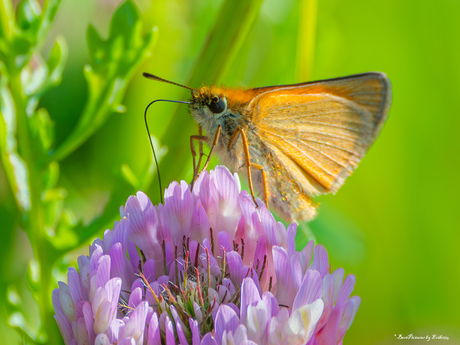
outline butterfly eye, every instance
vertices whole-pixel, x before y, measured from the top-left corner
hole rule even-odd
[[[214,97],[211,102],[208,106],[211,111],[216,114],[221,113],[226,109],[226,105],[224,101],[220,98],[218,97]]]

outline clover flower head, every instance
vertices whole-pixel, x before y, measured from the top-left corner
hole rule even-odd
[[[276,220],[259,199],[257,208],[246,191],[241,191],[239,179],[224,167],[218,166],[213,171],[203,172],[195,183],[193,192],[185,181],[171,183],[165,191],[165,203],[154,206],[144,193],[129,197],[124,207],[120,208],[121,220],[110,230],[106,230],[102,239],[96,239],[89,249],[89,255],[78,258],[78,270],[69,267],[67,284],[59,282],[59,288],[53,291],[53,303],[57,322],[66,344],[128,345],[159,344],[205,345],[240,344],[341,344],[346,331],[350,327],[360,303],[360,297],[350,297],[355,283],[354,275],[349,275],[343,280],[344,270],[340,268],[331,273],[327,252],[323,246],[310,243],[300,252],[295,250],[296,223],[286,227]]]

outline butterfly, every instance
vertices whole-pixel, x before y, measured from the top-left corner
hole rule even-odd
[[[379,134],[387,118],[391,102],[391,83],[384,73],[372,72],[344,77],[289,85],[281,85],[249,89],[206,86],[196,89],[185,86],[145,73],[145,77],[177,85],[191,90],[192,98],[188,103],[192,117],[198,122],[200,135],[192,136],[191,143],[194,165],[194,180],[198,175],[202,155],[202,143],[206,142],[211,150],[205,165],[206,169],[211,154],[216,153],[231,172],[244,172],[247,176],[252,197],[256,203],[256,193],[281,217],[288,222],[314,219],[317,212],[317,206],[312,197],[337,191],[357,166]],[[193,143],[196,139],[200,144],[200,157],[197,165],[195,158],[196,154]]]

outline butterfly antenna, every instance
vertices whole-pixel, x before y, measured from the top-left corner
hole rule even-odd
[[[146,129],[147,131],[150,144],[153,154],[155,162],[159,180],[159,185],[160,199],[162,204],[163,202],[163,195],[161,181],[159,166],[158,162],[154,148],[147,120],[147,111],[150,106],[156,102],[162,101],[167,102],[175,103],[190,104],[190,102],[182,101],[168,100],[164,99],[161,99],[150,102],[147,106],[144,113],[144,118]]]
[[[180,84],[167,80],[151,74],[149,73],[144,72],[143,75],[145,77],[149,79],[167,83],[174,85],[191,90],[196,91],[198,92],[199,90],[193,88]]]

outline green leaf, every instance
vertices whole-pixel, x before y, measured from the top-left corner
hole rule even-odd
[[[67,190],[60,188],[53,188],[45,191],[42,195],[42,205],[44,217],[44,226],[50,233],[54,228],[56,224],[61,217],[64,209],[64,200],[67,196]]]
[[[0,145],[1,149],[0,152],[4,168],[15,196],[15,199],[20,210],[26,212],[30,210],[31,204],[28,176],[28,170],[23,160],[17,152],[16,129],[16,113],[14,103],[9,90],[4,86],[0,91]]]
[[[84,74],[88,84],[88,98],[83,114],[74,130],[49,158],[53,160],[61,160],[87,140],[96,130],[102,126],[110,115],[115,112],[122,112],[126,109],[121,103],[130,80],[137,69],[145,60],[156,42],[157,34],[156,28],[143,33],[143,26],[136,7],[132,1],[125,1],[115,13],[112,19],[110,32],[107,40],[102,39],[93,26],[88,26],[87,37],[91,66],[85,66]]]
[[[58,9],[61,2],[61,0],[46,0],[44,4],[43,14],[41,18],[41,22],[40,26],[39,31],[37,34],[37,38],[40,42],[44,40],[47,33],[53,21]]]
[[[3,161],[3,164],[8,167],[9,172],[11,172],[10,181],[12,185],[15,196],[16,201],[19,207],[22,212],[27,212],[31,209],[30,187],[29,189],[28,172],[27,167],[25,163],[21,157],[15,152],[6,153],[6,160]]]
[[[109,41],[114,38],[121,37],[126,42],[125,46],[130,46],[135,34],[135,28],[138,24],[139,18],[138,10],[132,1],[125,1],[116,11],[112,19],[110,28]]]
[[[16,11],[16,15],[17,19],[16,21],[19,28],[24,31],[38,32],[41,22],[41,9],[39,3],[35,0],[23,0],[18,3]]]
[[[14,21],[13,8],[12,4],[10,0],[2,0],[0,3],[0,50],[6,53],[5,46],[6,42],[11,38],[13,31],[13,25]]]
[[[148,35],[142,35],[142,23],[136,6],[130,1],[125,1],[116,11],[111,22],[108,39],[104,41],[96,31],[93,26],[89,26],[87,36],[90,55],[92,59],[94,70],[99,74],[104,74],[105,79],[110,79],[110,76],[127,74],[139,56],[139,51],[142,51],[148,40]]]
[[[15,66],[17,70],[21,70],[29,61],[37,45],[38,34],[42,22],[41,9],[39,3],[35,0],[24,0],[18,3],[16,11],[16,23],[18,27],[15,31],[10,43],[12,57],[11,55],[10,59],[14,59]]]
[[[39,54],[38,53],[33,55],[33,63],[34,67],[32,70],[28,65],[24,68],[21,74],[21,80],[23,85],[23,89],[25,94],[30,97],[39,92],[46,84],[49,74],[47,66]]]
[[[31,134],[34,144],[35,149],[38,154],[42,155],[46,153],[50,149],[54,139],[54,125],[52,121],[49,116],[48,112],[44,108],[40,108],[34,115],[30,117],[29,126],[31,130]]]
[[[35,43],[32,38],[28,35],[23,34],[21,35],[15,35],[11,41],[10,45],[12,52],[16,55],[29,55],[31,49]],[[15,61],[16,68],[21,69],[25,64],[30,56],[26,56],[19,59],[22,61]]]
[[[1,79],[0,90],[0,114],[2,115],[0,120],[0,146],[2,149],[0,152],[5,152],[9,150],[16,150],[17,146],[16,136],[16,114],[14,102],[9,89],[7,79],[4,74]],[[5,70],[3,65],[0,60],[0,70],[3,74]]]
[[[67,196],[67,191],[63,188],[51,188],[53,189],[49,189],[44,192],[42,197],[42,201],[46,203],[49,202],[54,202],[58,200],[62,200],[66,198]]]
[[[44,172],[43,179],[43,189],[45,190],[53,188],[56,186],[59,178],[60,171],[59,164],[54,161],[49,164]]]
[[[87,39],[88,49],[92,63],[97,65],[102,63],[105,58],[105,52],[104,54],[106,43],[100,36],[96,30],[93,25],[89,24],[87,31]]]
[[[99,74],[105,74],[106,80],[116,74],[125,74],[133,64],[137,54],[137,50],[145,44],[142,33],[142,24],[136,6],[130,1],[125,1],[116,11],[112,19],[109,34],[107,40],[103,40],[92,25],[89,25],[87,35],[88,46],[94,69]]]
[[[66,43],[62,36],[59,36],[56,41],[51,51],[48,61],[44,62],[42,58],[37,52],[33,56],[33,70],[28,66],[25,67],[22,72],[21,78],[23,85],[24,92],[29,96],[31,105],[28,104],[27,114],[31,115],[35,110],[35,106],[43,93],[50,88],[60,83],[68,52]]]
[[[51,51],[50,56],[47,62],[49,73],[49,77],[47,85],[48,87],[56,85],[61,82],[62,75],[67,59],[68,54],[68,50],[66,42],[63,36],[58,36],[54,45]]]

